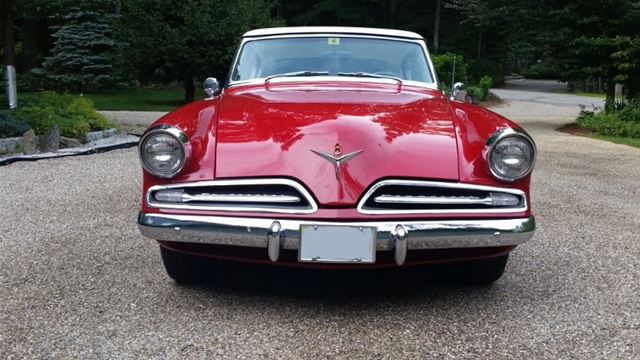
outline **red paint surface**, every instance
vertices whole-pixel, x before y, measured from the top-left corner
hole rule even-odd
[[[304,185],[318,201],[320,208],[317,213],[305,215],[286,215],[258,213],[234,213],[151,209],[142,201],[142,212],[155,213],[259,217],[278,219],[312,218],[330,220],[441,219],[516,218],[531,216],[531,211],[497,214],[364,215],[357,212],[355,206],[366,190],[381,178],[395,178],[456,181],[467,183],[521,189],[529,195],[530,176],[513,183],[499,181],[490,174],[483,152],[487,138],[498,129],[519,126],[496,114],[477,106],[450,101],[439,91],[414,87],[356,82],[322,83],[279,82],[266,85],[236,86],[226,90],[218,98],[191,103],[157,120],[153,125],[166,124],[180,128],[190,139],[192,153],[181,173],[173,179],[165,180],[144,173],[144,193],[152,185],[227,178],[267,177],[286,177],[295,179]],[[346,163],[340,179],[336,179],[333,165],[310,150],[332,153],[337,143],[344,154],[363,149],[361,154]]]
[[[352,85],[345,90],[338,84],[327,84],[320,89],[312,84],[270,84],[267,90],[263,85],[246,88],[235,88],[225,93],[220,109],[217,130],[217,158],[215,174],[217,178],[270,177],[293,177],[306,185],[316,197],[320,205],[339,206],[354,205],[365,188],[381,177],[400,177],[457,180],[458,174],[455,129],[449,113],[448,102],[436,91],[420,92],[409,89],[399,92],[395,85],[384,88]],[[335,176],[334,165],[311,151],[315,150],[332,154],[337,143],[344,154],[363,149],[361,154],[345,163],[339,179]]]

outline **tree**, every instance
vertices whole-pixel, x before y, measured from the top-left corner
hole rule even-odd
[[[438,54],[439,50],[439,40],[440,24],[441,16],[442,0],[436,0],[434,20],[433,41],[433,45],[434,53]]]
[[[634,77],[634,69],[637,69],[637,50],[639,43],[640,30],[638,26],[640,6],[637,2],[626,0],[586,0],[579,3],[572,1],[564,1],[550,14],[553,20],[545,30],[550,46],[549,50],[561,65],[561,74],[563,79],[572,82],[582,81],[586,79],[600,78],[604,79],[606,92],[606,109],[612,108],[615,100],[615,82],[625,82]]]
[[[12,0],[2,0],[0,8],[2,15],[3,46],[3,62],[4,66],[10,65],[15,66],[15,33],[13,19],[13,4]]]
[[[83,91],[89,89],[102,88],[114,83],[112,59],[119,45],[113,38],[109,16],[97,10],[89,10],[77,8],[72,8],[64,18],[64,25],[55,28],[53,35],[55,42],[50,56],[46,58],[42,66],[36,73],[44,75],[60,88],[79,90]]]
[[[154,80],[169,81],[182,81],[185,89],[185,102],[193,101],[195,96],[194,78],[203,79],[209,76],[223,78],[233,58],[233,54],[240,36],[245,32],[253,28],[281,25],[282,21],[272,18],[270,13],[276,2],[265,0],[238,0],[234,1],[214,0],[185,0],[177,2],[166,0],[141,0],[122,3],[122,17],[120,23],[120,33],[128,45],[125,51],[125,61],[138,80],[145,82]]]

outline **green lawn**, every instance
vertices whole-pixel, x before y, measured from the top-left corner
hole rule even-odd
[[[607,136],[595,134],[591,134],[587,136],[594,138],[619,144],[622,144],[634,147],[640,148],[640,138],[616,137],[618,136]]]
[[[170,111],[183,104],[184,100],[184,90],[180,88],[175,89],[142,89],[109,91],[104,91],[84,94],[82,95],[94,101],[95,105],[98,110],[119,110],[142,111]],[[19,100],[26,100],[36,95],[33,93],[19,93]],[[201,91],[196,91],[196,98],[204,98],[205,94]],[[69,93],[72,95],[80,95],[75,93]]]

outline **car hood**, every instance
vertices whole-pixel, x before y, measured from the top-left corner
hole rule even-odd
[[[412,178],[450,180],[458,180],[458,159],[455,129],[447,100],[437,91],[383,84],[275,84],[227,89],[221,98],[217,125],[215,178],[284,177],[297,179],[312,192],[320,204],[327,206],[350,206],[355,204],[365,189],[380,178]],[[338,175],[330,156],[350,154],[360,152],[342,164]]]

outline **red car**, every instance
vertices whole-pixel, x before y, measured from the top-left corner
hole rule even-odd
[[[532,237],[535,228],[530,199],[530,176],[536,157],[535,143],[520,126],[490,111],[456,99],[460,89],[457,85],[451,99],[437,89],[437,79],[423,38],[416,33],[396,30],[337,27],[293,27],[253,30],[244,34],[226,85],[221,90],[213,77],[204,82],[209,98],[182,107],[154,122],[141,138],[139,149],[144,172],[143,201],[138,223],[143,236],[158,240],[167,273],[179,283],[201,280],[203,258],[328,269],[347,269],[457,263],[456,272],[468,283],[485,284],[497,280],[504,271],[509,252]]]

